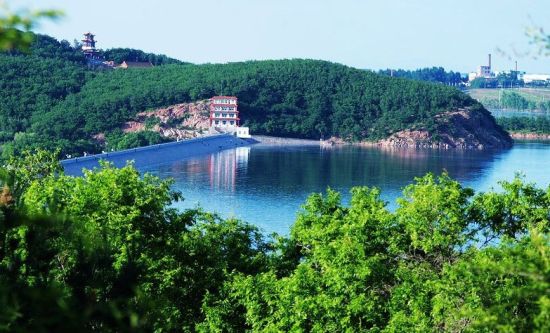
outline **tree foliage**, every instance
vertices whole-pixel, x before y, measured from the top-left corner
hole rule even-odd
[[[496,119],[497,123],[505,129],[510,132],[520,132],[531,133],[546,134],[550,134],[550,118],[542,116],[538,117],[520,117],[517,116],[513,117],[502,117]]]
[[[183,64],[183,62],[166,56],[167,55],[160,55],[151,53],[147,53],[141,50],[126,48],[112,48],[102,52],[102,56],[109,61],[114,61],[117,65],[124,61],[141,62],[149,62],[155,66],[169,64]]]
[[[169,206],[172,201],[180,199],[180,194],[170,191],[170,183],[148,175],[142,177],[131,165],[119,170],[103,163],[101,169],[86,172],[80,179],[56,173],[34,177],[16,205],[3,205],[0,217],[0,290],[5,291],[0,298],[0,330],[13,331],[125,331],[129,330],[158,331],[193,330],[195,324],[202,318],[200,304],[205,295],[215,295],[231,271],[254,274],[265,267],[268,259],[265,255],[267,244],[256,228],[234,220],[221,220],[213,215],[194,210],[179,213]]]
[[[149,175],[141,176],[131,165],[118,169],[106,164],[77,178],[63,175],[51,154],[36,152],[19,161],[13,160],[6,169],[17,181],[5,181],[0,208],[0,331],[203,331],[388,332],[547,332],[550,312],[549,285],[550,272],[549,249],[550,188],[543,190],[518,178],[501,184],[502,190],[478,194],[446,176],[426,175],[405,188],[396,210],[390,211],[376,188],[359,187],[353,189],[351,202],[344,206],[338,192],[328,190],[326,194],[313,194],[308,198],[288,236],[266,237],[253,226],[234,220],[223,220],[199,210],[177,211],[170,206],[180,195],[170,190],[170,183]],[[32,169],[23,169],[30,161],[37,165]]]
[[[0,51],[5,50],[27,50],[33,41],[34,39],[34,35],[31,31],[37,24],[40,20],[47,19],[56,19],[64,15],[61,11],[49,9],[50,10],[21,11],[17,13],[12,12],[4,1],[0,1]]]
[[[109,134],[106,138],[106,148],[109,150],[119,150],[128,149],[146,146],[150,145],[163,143],[168,141],[168,139],[164,137],[157,132],[148,130],[141,131],[128,133],[124,133],[120,130],[116,130]]]
[[[32,126],[38,122],[58,104],[67,97],[80,91],[87,81],[91,80],[97,73],[87,66],[87,62],[78,45],[72,46],[68,41],[60,41],[48,36],[30,33],[32,37],[32,41],[25,53],[20,49],[14,49],[0,53],[0,115],[0,144],[2,144],[2,155],[5,159],[14,154],[18,154],[27,149],[44,148],[52,150],[59,148],[64,154],[69,153],[98,152],[105,147],[100,147],[99,143],[90,136],[82,136],[77,139],[47,136],[32,130]],[[112,53],[122,56],[128,52],[146,57],[158,65],[176,62],[166,56],[147,54],[137,50],[113,49]],[[73,114],[73,121],[81,122],[81,114]],[[148,135],[149,141],[159,142]]]
[[[227,287],[232,306],[224,302],[208,305],[206,321],[202,325],[212,330],[239,331],[233,322],[221,319],[226,311],[243,306],[243,319],[252,331],[304,331],[435,332],[524,331],[543,332],[548,329],[548,280],[550,269],[547,253],[549,248],[548,223],[550,208],[550,191],[542,191],[517,179],[509,183],[503,181],[503,192],[474,193],[471,189],[463,188],[445,175],[438,177],[427,175],[406,188],[397,210],[393,213],[387,210],[376,189],[357,188],[352,191],[350,207],[342,206],[338,193],[329,190],[325,196],[315,194],[309,198],[292,229],[289,241],[299,250],[293,269],[282,272],[275,269],[256,275],[237,274]]]
[[[390,69],[382,70],[378,71],[378,74],[397,77],[401,78],[405,78],[414,80],[425,81],[444,84],[446,85],[457,86],[464,84],[466,81],[459,72],[449,71],[448,73],[443,67],[433,67],[429,68],[423,68],[414,70],[410,70],[396,69],[398,70]]]

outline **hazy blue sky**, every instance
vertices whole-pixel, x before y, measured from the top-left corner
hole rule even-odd
[[[54,24],[48,23],[41,26],[39,31],[71,41],[86,31],[95,32],[100,48],[129,47],[165,54],[179,59],[196,63],[240,61],[254,59],[306,58],[329,60],[360,68],[415,68],[429,66],[439,66],[464,72],[475,70],[478,65],[486,62],[487,53],[493,53],[493,64],[496,69],[510,69],[514,63],[496,51],[500,47],[515,59],[514,52],[528,50],[528,40],[525,34],[526,27],[536,24],[550,29],[550,0],[278,0],[157,0],[153,1],[103,0],[86,1],[76,0],[9,1],[13,7],[28,5],[35,8],[57,8],[65,10],[66,18]],[[550,73],[550,58],[535,60],[530,57],[518,57],[520,69],[535,72]]]

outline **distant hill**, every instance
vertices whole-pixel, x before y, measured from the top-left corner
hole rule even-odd
[[[411,130],[425,132],[429,147],[438,143],[440,131],[449,131],[449,123],[436,116],[460,109],[477,115],[471,119],[483,118],[489,124],[494,124],[494,120],[478,102],[456,89],[437,84],[388,77],[330,62],[311,60],[254,61],[224,64],[191,65],[163,56],[150,55],[137,50],[123,49],[108,50],[104,53],[120,59],[131,57],[167,65],[144,69],[104,71],[99,72],[87,69],[76,49],[64,42],[58,42],[48,37],[40,37],[31,54],[0,54],[0,120],[0,137],[4,143],[4,154],[35,146],[50,148],[60,147],[65,153],[93,152],[103,148],[93,137],[117,131],[128,121],[134,119],[138,113],[152,109],[206,99],[217,94],[236,95],[239,99],[239,106],[244,125],[250,126],[252,133],[279,136],[320,139],[334,136],[347,140],[382,140],[402,131]],[[497,146],[509,146],[509,137],[496,125],[491,130]]]
[[[424,81],[443,84],[453,86],[460,86],[465,84],[467,80],[461,76],[460,72],[447,71],[441,67],[432,67],[430,68],[423,68],[414,70],[392,69],[379,70],[377,74],[383,75],[409,79],[413,80]]]
[[[156,66],[170,64],[186,64],[179,60],[162,55],[155,54],[151,53],[147,53],[143,51],[135,49],[125,48],[111,48],[113,49],[108,49],[102,52],[102,55],[106,60],[113,61],[118,64],[119,64],[125,61],[140,62],[149,62]]]

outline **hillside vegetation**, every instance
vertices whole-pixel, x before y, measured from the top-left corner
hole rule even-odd
[[[497,123],[508,131],[511,132],[525,133],[542,134],[550,134],[550,118],[546,117],[504,117],[500,118],[497,118]]]
[[[518,110],[529,110],[550,111],[550,89],[538,88],[517,88],[513,89],[472,89],[468,90],[469,95],[483,104],[487,108],[509,109]]]
[[[98,151],[103,148],[93,137],[101,133],[107,136],[142,111],[174,104],[205,99],[217,94],[235,95],[239,97],[239,106],[244,125],[257,134],[317,139],[334,136],[350,140],[376,140],[386,138],[395,132],[420,129],[435,133],[439,128],[433,116],[463,107],[492,119],[479,103],[456,89],[437,84],[387,77],[329,62],[309,60],[252,61],[239,63],[195,65],[185,64],[170,64],[147,69],[98,71],[88,69],[78,51],[65,42],[59,42],[49,37],[40,37],[31,50],[31,54],[0,54],[0,84],[2,97],[0,102],[1,138],[4,143],[4,156],[27,147],[61,148],[64,153],[77,153]],[[150,54],[127,49],[114,49],[105,53],[118,58],[131,57],[152,60],[159,64],[176,62],[162,55],[152,59]]]
[[[463,85],[465,81],[461,76],[460,72],[447,71],[441,67],[433,67],[429,68],[422,68],[414,70],[395,69],[391,69],[379,70],[377,74],[383,75],[410,79],[414,80],[425,81],[444,84],[446,85],[457,86]]]

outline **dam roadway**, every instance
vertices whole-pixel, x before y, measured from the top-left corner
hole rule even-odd
[[[61,163],[67,175],[79,176],[83,174],[83,169],[91,169],[99,167],[99,161],[104,160],[112,163],[117,167],[122,167],[126,165],[128,161],[133,161],[136,168],[140,168],[148,166],[176,161],[189,157],[216,152],[222,150],[245,146],[253,144],[256,141],[248,139],[242,139],[229,134],[216,135],[160,144],[124,150],[62,160]]]

